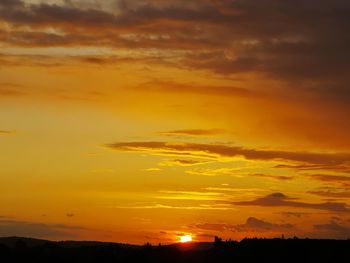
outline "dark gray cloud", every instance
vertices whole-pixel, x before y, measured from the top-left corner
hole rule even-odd
[[[189,225],[190,228],[205,230],[210,231],[220,232],[224,231],[243,232],[267,232],[282,231],[291,230],[295,229],[295,226],[287,223],[279,224],[269,222],[253,217],[249,217],[244,224],[240,224],[234,225],[235,224],[217,223],[197,223]]]
[[[8,8],[21,7],[23,6],[23,2],[20,0],[2,0],[0,4],[0,8],[5,8],[3,9]]]
[[[309,203],[298,201],[295,199],[287,196],[282,193],[274,193],[264,197],[258,198],[254,200],[249,201],[245,201],[231,202],[231,204],[241,206],[251,206],[274,207],[287,207],[304,208],[309,209],[324,210],[332,212],[346,212],[350,211],[346,203],[336,202],[314,203]]]
[[[71,238],[77,236],[77,231],[87,230],[85,228],[77,226],[71,226],[60,224],[46,224],[36,223],[24,221],[20,221],[6,218],[2,219],[0,217],[0,236],[21,236],[25,237],[48,238]]]
[[[16,45],[51,46],[79,45],[106,46],[121,46],[132,48],[182,49],[190,51],[181,56],[179,66],[201,69],[207,69],[222,74],[231,74],[243,72],[256,72],[267,75],[273,78],[287,81],[291,87],[290,91],[301,90],[312,97],[319,97],[347,102],[350,98],[349,84],[350,56],[348,50],[350,43],[349,29],[350,21],[350,4],[343,0],[322,0],[315,3],[310,0],[283,1],[267,0],[263,2],[256,0],[227,1],[223,0],[211,1],[207,0],[201,1],[157,1],[153,0],[141,1],[120,1],[116,8],[107,10],[94,5],[82,3],[58,5],[54,4],[26,4],[22,0],[11,1],[7,0],[0,3],[0,19],[14,26],[14,30],[5,33],[2,41]],[[49,28],[56,29],[57,33],[49,33],[35,30]],[[22,27],[30,27],[35,31],[25,31]]]
[[[320,224],[314,225],[314,229],[320,232],[320,233],[317,234],[323,234],[323,233],[328,236],[335,238],[347,239],[350,238],[350,227],[343,225],[342,225],[335,221],[337,220],[331,220],[331,222],[326,224]]]
[[[229,229],[233,226],[229,224],[215,223],[193,223],[195,224],[190,224],[189,227],[194,229],[198,229],[212,231],[224,231]]]
[[[284,231],[291,230],[295,229],[295,226],[291,224],[277,224],[258,219],[254,217],[249,217],[244,224],[235,225],[232,227],[232,231],[237,232],[261,232],[270,231],[274,232],[275,231]]]

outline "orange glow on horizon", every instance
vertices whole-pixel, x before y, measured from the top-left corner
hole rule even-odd
[[[180,237],[180,241],[181,243],[185,243],[192,242],[192,236],[190,235],[185,235]]]

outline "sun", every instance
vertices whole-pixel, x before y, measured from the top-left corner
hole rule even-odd
[[[180,237],[180,242],[183,243],[191,242],[192,241],[192,237],[189,235],[185,235]]]

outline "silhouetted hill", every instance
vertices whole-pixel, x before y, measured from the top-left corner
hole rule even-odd
[[[0,244],[5,245],[9,247],[14,248],[18,242],[22,241],[29,247],[31,247],[43,245],[50,241],[39,239],[32,238],[18,237],[0,237]]]
[[[57,242],[28,238],[9,237],[5,238],[0,238],[0,262],[34,262],[39,263],[49,262],[70,263],[75,262],[92,263],[96,262],[100,263],[107,262],[150,262],[155,263],[160,262],[164,263],[181,262],[202,263],[211,262],[277,262],[281,263],[298,262],[327,262],[331,263],[344,262],[350,262],[350,240],[326,240],[304,239],[245,239],[240,242],[232,241],[225,242],[220,239],[216,239],[214,243],[197,243],[175,244],[163,246],[156,245],[156,246],[147,245],[141,246],[106,242],[84,241],[63,241]]]
[[[212,249],[214,247],[214,243],[212,242],[190,242],[188,243],[177,243],[169,245],[166,245],[165,247],[177,249],[182,250],[191,250],[196,251]]]
[[[0,243],[9,247],[14,248],[19,241],[23,241],[27,247],[33,247],[42,245],[46,244],[50,244],[57,245],[61,247],[71,248],[86,247],[111,246],[118,246],[124,248],[129,248],[140,249],[145,246],[139,245],[135,245],[131,244],[110,242],[92,241],[74,241],[70,240],[64,241],[52,241],[40,239],[20,237],[0,237]],[[176,243],[168,245],[163,245],[166,247],[183,250],[204,250],[208,249],[213,248],[214,244],[213,242],[191,242],[186,244],[180,243]]]

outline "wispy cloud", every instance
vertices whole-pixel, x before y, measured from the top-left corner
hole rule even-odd
[[[243,157],[248,160],[282,161],[289,162],[295,162],[311,164],[330,165],[334,166],[347,164],[350,157],[350,154],[346,153],[325,153],[303,152],[284,151],[272,150],[249,149],[245,148],[218,144],[205,144],[181,142],[163,142],[152,141],[144,142],[119,142],[106,145],[109,148],[120,151],[124,151],[145,152],[151,154],[174,155],[190,156],[212,158],[225,158]]]
[[[160,191],[161,195],[157,197],[161,199],[178,200],[196,200],[209,201],[213,201],[226,200],[226,198],[223,193],[215,192],[204,192],[184,191],[168,191],[162,190],[164,191]]]
[[[345,187],[350,187],[350,176],[342,175],[338,175],[320,174],[316,174],[311,176],[312,179],[318,180],[322,182],[328,183],[335,184]]]
[[[292,217],[301,218],[301,217],[310,215],[310,213],[300,212],[281,212],[281,215],[286,217],[288,218]]]
[[[221,205],[217,204],[213,205],[207,204],[200,204],[195,206],[191,206],[179,205],[180,206],[173,205],[169,205],[165,204],[155,203],[155,204],[135,205],[118,206],[114,206],[113,208],[120,209],[148,209],[165,209],[186,210],[233,210],[235,209],[226,205]]]
[[[158,164],[161,166],[182,166],[186,167],[189,166],[193,166],[207,163],[209,162],[201,160],[185,159],[174,159],[170,160],[165,160]]]
[[[280,180],[284,181],[288,180],[292,180],[295,178],[292,176],[279,175],[269,174],[250,174],[253,176],[257,177],[270,178],[276,180]]]
[[[0,135],[10,135],[15,134],[15,131],[11,130],[0,130]]]
[[[223,133],[223,130],[217,129],[185,129],[183,130],[174,130],[170,131],[160,132],[161,135],[172,136],[210,136],[217,135]]]
[[[144,83],[134,88],[135,91],[142,92],[164,93],[177,94],[194,94],[198,96],[209,96],[228,97],[247,98],[251,99],[264,97],[267,95],[259,91],[235,86],[214,85],[210,85],[190,83],[180,83],[172,81],[167,81],[156,80]],[[221,129],[189,129],[187,130],[178,130],[166,132],[163,132],[164,135],[176,135],[178,134],[183,136],[190,135],[205,136],[211,135],[211,136],[224,133],[225,131]]]
[[[323,197],[328,198],[337,198],[344,199],[350,198],[350,192],[346,187],[345,189],[341,188],[341,189],[334,187],[325,187],[320,189],[312,190],[308,191],[308,193]]]

